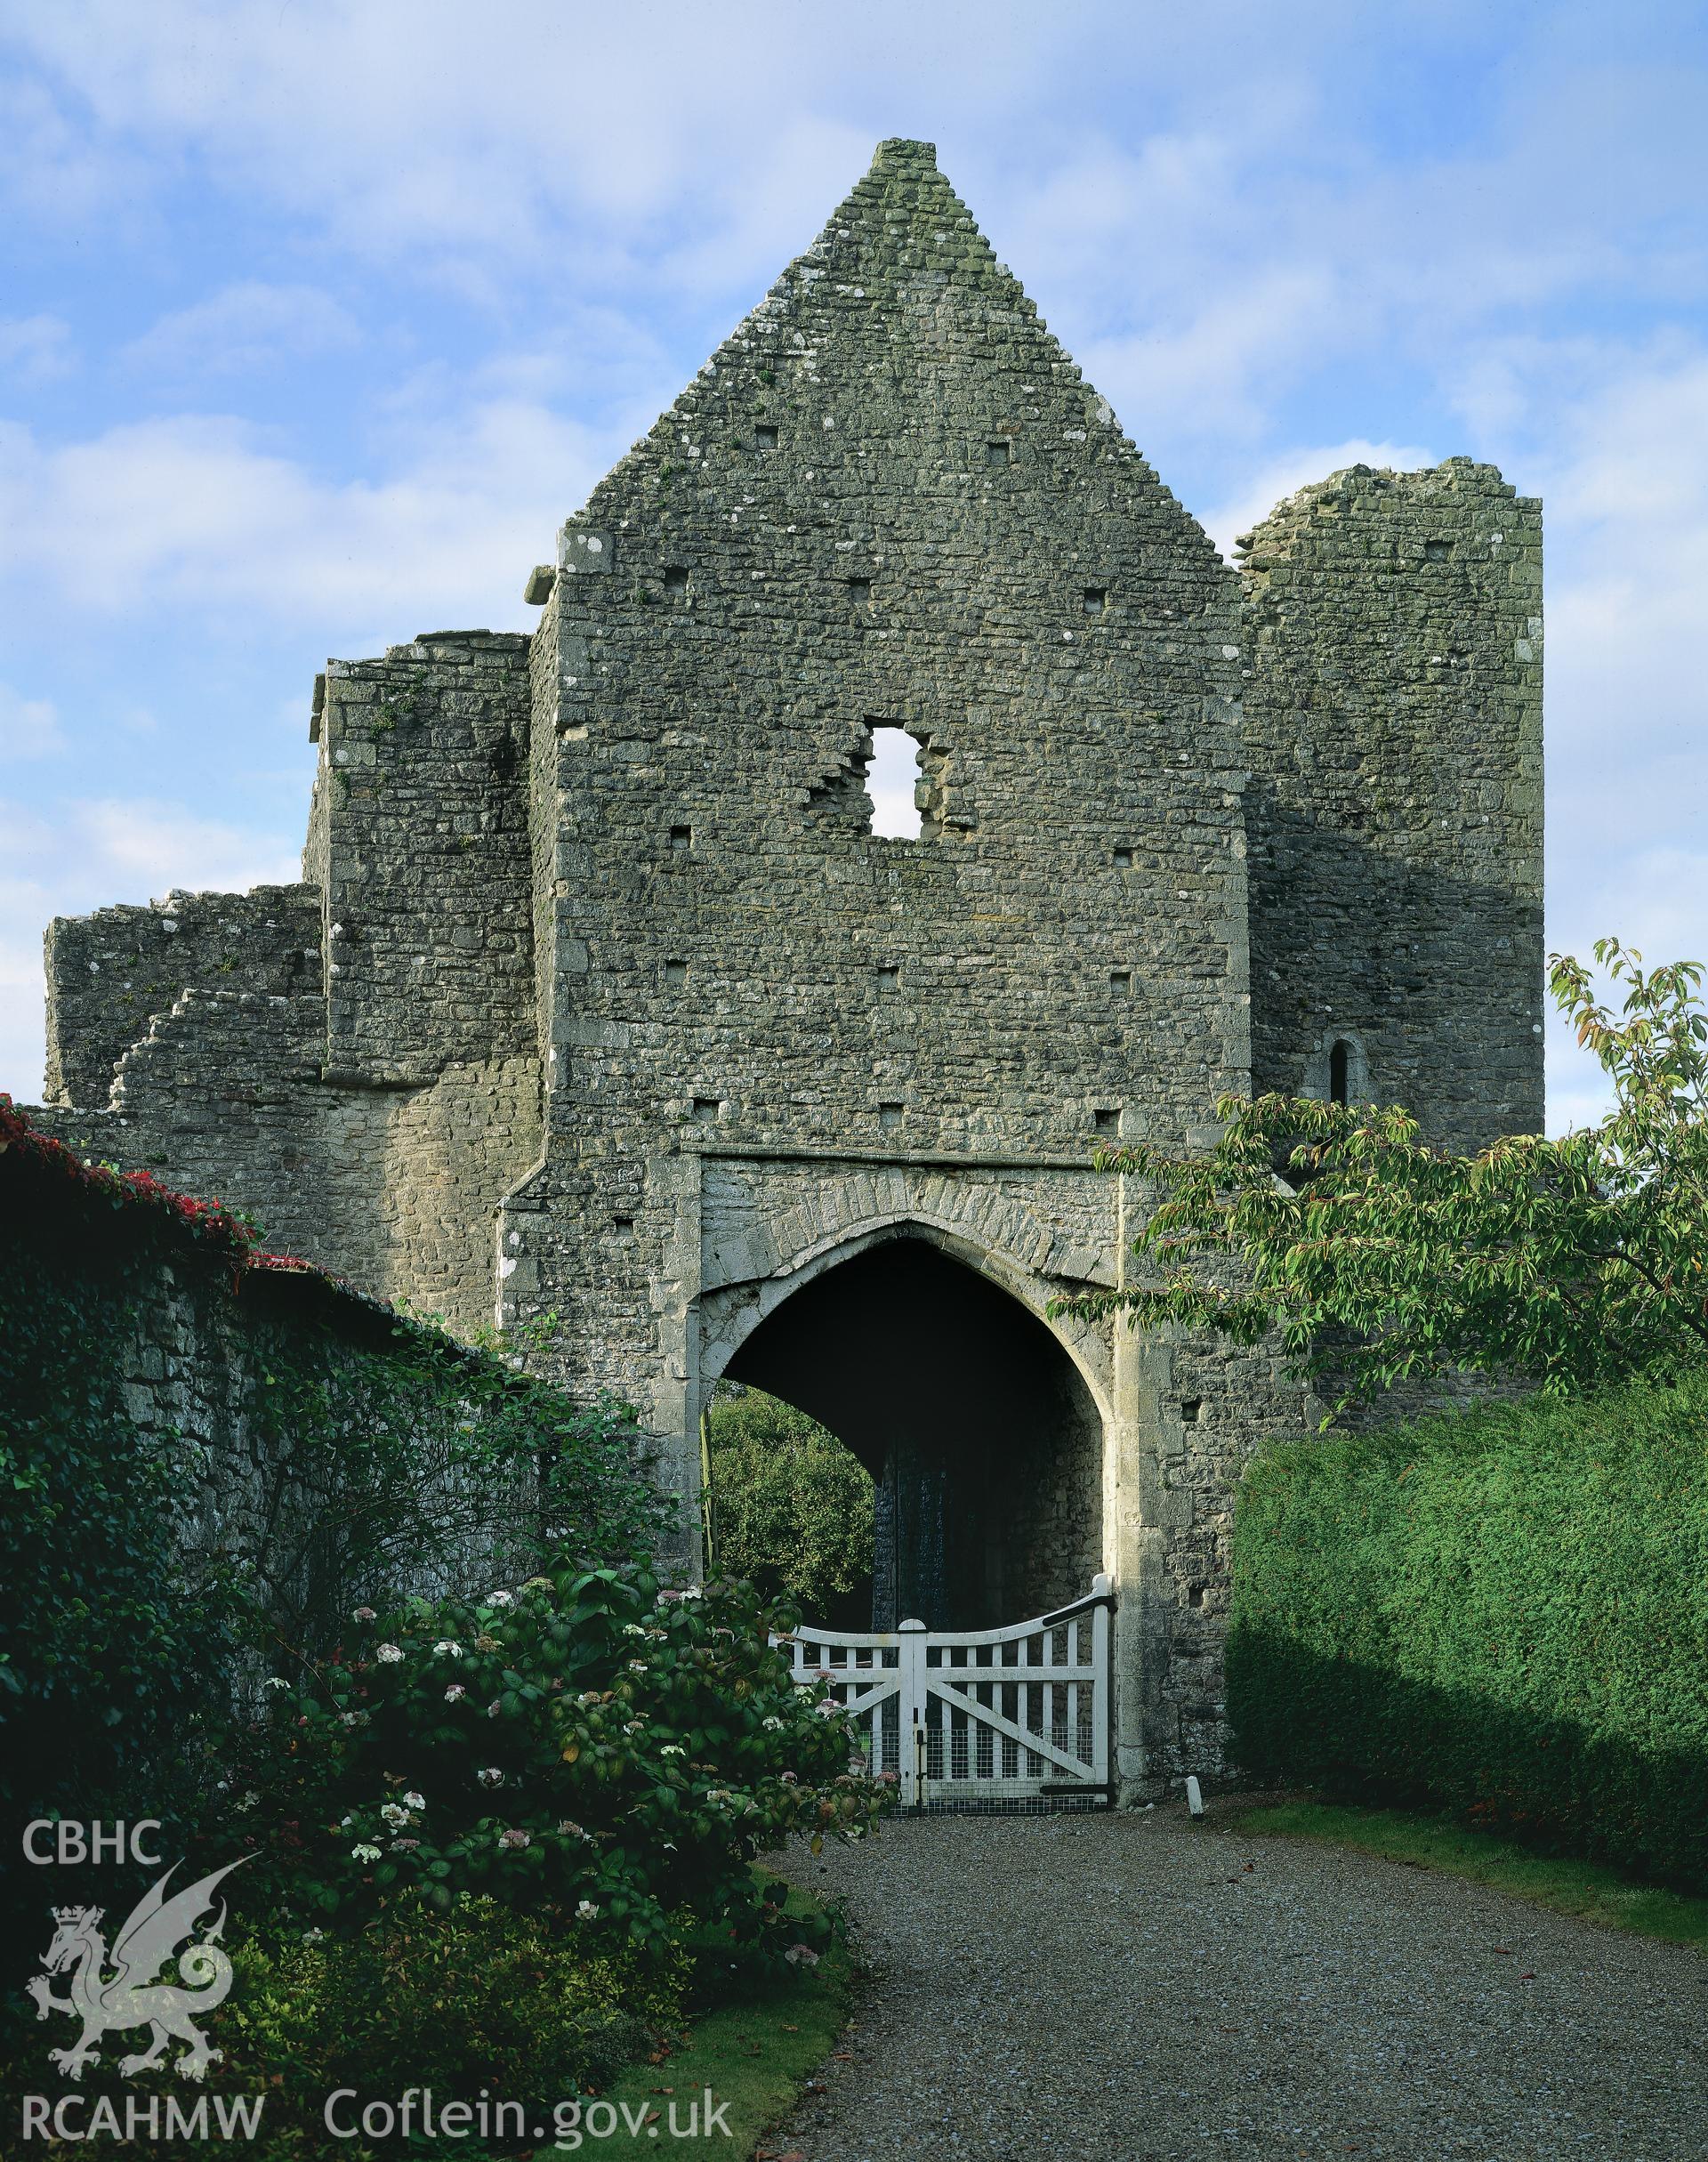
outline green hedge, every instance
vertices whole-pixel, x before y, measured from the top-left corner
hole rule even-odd
[[[1708,1376],[1672,1386],[1636,1386],[1565,1404],[1534,1399],[1352,1437],[1279,1443],[1253,1460],[1237,1505],[1227,1698],[1239,1762],[1252,1775],[1362,1797],[1451,1807],[1559,1848],[1598,1855],[1693,1886],[1708,1885]]]

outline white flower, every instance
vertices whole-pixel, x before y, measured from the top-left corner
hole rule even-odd
[[[585,1921],[591,1921],[597,1918],[600,1909],[593,1902],[584,1898],[579,1903],[576,1911],[577,1918]]]
[[[557,1828],[560,1835],[591,1842],[593,1835],[575,1820],[564,1819],[560,1821]]]
[[[352,1728],[367,1723],[369,1715],[364,1711],[347,1711],[340,1715],[342,1723]]]
[[[463,1698],[467,1693],[465,1685],[453,1684],[447,1688],[444,1693],[445,1702],[453,1703]]]
[[[326,1930],[318,1927],[311,1927],[302,1933],[302,1941],[306,1945],[315,1945],[324,1940],[326,1934]]]
[[[270,1690],[279,1689],[288,1689],[293,1685],[286,1678],[276,1675],[266,1677],[263,1686]]]
[[[777,1715],[767,1715],[762,1722],[763,1728],[768,1730],[777,1730],[781,1729],[785,1723],[782,1718]]]
[[[633,1673],[643,1674],[649,1672],[646,1664],[642,1661],[636,1660],[629,1662],[629,1670]]]
[[[370,1606],[364,1605],[353,1609],[352,1619],[359,1623],[371,1622],[376,1618],[375,1610]]]
[[[804,1943],[795,1943],[784,1955],[785,1960],[796,1966],[815,1967],[818,1963],[818,1955]]]
[[[827,1698],[818,1704],[815,1707],[819,1715],[829,1717],[837,1715],[843,1708],[836,1699]]]
[[[514,1594],[507,1591],[496,1591],[490,1593],[485,1604],[496,1609],[504,1609],[515,1604]]]
[[[437,1641],[433,1647],[435,1655],[456,1657],[461,1655],[462,1646],[457,1641],[449,1639]]]
[[[587,1706],[598,1704],[600,1700],[600,1692],[589,1690],[581,1693],[576,1699],[577,1706]]]
[[[411,1811],[421,1811],[425,1809],[426,1803],[424,1796],[414,1790],[405,1792],[401,1798],[403,1804]]]
[[[649,1634],[644,1626],[635,1624],[624,1625],[622,1634],[628,1636],[636,1637],[645,1637]]]
[[[341,1821],[340,1828],[348,1829],[355,1821],[353,1814],[347,1814]]]
[[[685,1747],[676,1745],[663,1745],[659,1752],[660,1755],[668,1757],[673,1756],[681,1756],[685,1755]]]
[[[234,1811],[246,1811],[254,1807],[260,1798],[257,1791],[251,1788],[231,1804]]]
[[[389,1802],[383,1804],[379,1812],[383,1822],[393,1830],[400,1830],[410,1822],[409,1811],[398,1803]]]
[[[504,1783],[504,1774],[501,1768],[490,1767],[480,1770],[476,1775],[479,1783],[489,1787],[496,1787]]]
[[[490,1718],[495,1718],[500,1714],[502,1708],[502,1699],[495,1699],[488,1705],[487,1715]]]
[[[531,1835],[526,1829],[508,1828],[501,1834],[498,1843],[503,1848],[526,1848],[531,1843]]]
[[[351,1858],[362,1862],[368,1862],[377,1860],[381,1858],[381,1850],[378,1846],[361,1842],[351,1848]]]
[[[401,1648],[393,1643],[386,1642],[377,1646],[375,1656],[378,1661],[383,1664],[392,1664],[400,1662],[404,1656]]]

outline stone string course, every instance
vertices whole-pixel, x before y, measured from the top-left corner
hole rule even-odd
[[[302,885],[108,911],[49,932],[52,1119],[68,1137],[258,1211],[274,1238],[457,1325],[557,1315],[556,1377],[639,1403],[691,1505],[699,1412],[725,1363],[796,1287],[874,1239],[926,1238],[1042,1313],[1053,1295],[1115,1278],[1143,1198],[1085,1168],[1100,1133],[1193,1144],[1223,1090],[1325,1091],[1336,1040],[1360,1091],[1411,1105],[1436,1140],[1465,1148],[1541,1123],[1540,508],[1467,460],[1407,475],[1352,468],[1283,503],[1228,565],[1119,429],[918,143],[889,142],[819,237],[569,521],[528,593],[543,609],[532,638],[437,633],[366,663],[330,663],[315,700],[318,768]],[[1219,1667],[1231,1496],[1246,1454],[1303,1408],[1271,1357],[1052,1327],[1098,1406],[1102,1457],[1036,1497],[1041,1537],[1076,1572],[1096,1553],[1120,1588],[1120,1762],[1131,1788],[1221,1763]],[[874,838],[865,779],[875,723],[902,728],[917,751],[919,838]]]

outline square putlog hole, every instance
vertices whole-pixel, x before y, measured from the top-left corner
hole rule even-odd
[[[721,1109],[721,1100],[713,1097],[696,1095],[692,1100],[692,1117],[697,1124],[710,1125],[716,1122]]]
[[[1084,590],[1083,600],[1084,613],[1088,616],[1100,617],[1107,612],[1108,598],[1106,589],[1088,588]]]
[[[1112,851],[1113,867],[1123,871],[1132,869],[1134,862],[1134,849],[1129,845],[1116,845]]]
[[[1132,972],[1125,970],[1110,971],[1109,982],[1111,991],[1120,997],[1131,996],[1133,986]]]
[[[879,1103],[878,1109],[881,1128],[892,1131],[902,1124],[904,1105],[898,1101],[887,1101]]]
[[[754,435],[755,448],[762,451],[775,449],[778,441],[778,429],[776,424],[761,423],[755,425]]]
[[[1100,1107],[1093,1110],[1093,1128],[1099,1135],[1116,1136],[1119,1130],[1119,1109],[1113,1107]]]
[[[992,467],[1006,467],[1012,463],[1011,444],[1007,438],[991,440],[987,442],[986,450],[987,464]]]
[[[1424,542],[1424,557],[1427,561],[1445,561],[1450,559],[1452,549],[1451,540],[1444,538],[1429,538]]]
[[[689,574],[687,567],[680,565],[665,566],[664,576],[664,591],[668,597],[681,597],[686,595],[689,586]]]
[[[868,606],[871,601],[872,581],[868,576],[851,576],[847,581],[849,598],[851,604],[856,607]]]
[[[667,960],[665,964],[664,980],[666,986],[672,988],[680,988],[686,983],[688,976],[688,964],[682,960]]]
[[[898,988],[899,980],[899,968],[893,964],[879,965],[875,972],[877,987],[881,992],[893,992]]]
[[[677,825],[669,829],[669,845],[672,851],[681,852],[691,851],[693,844],[693,828],[687,825]]]
[[[1180,1416],[1184,1424],[1196,1424],[1201,1422],[1204,1408],[1202,1400],[1195,1398],[1182,1400],[1180,1404]]]

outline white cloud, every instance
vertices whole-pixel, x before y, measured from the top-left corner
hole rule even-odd
[[[0,881],[0,1089],[21,1102],[39,1101],[44,1045],[44,983],[42,966],[42,936],[53,916],[81,914],[118,901],[142,903],[173,888],[240,891],[258,883],[291,883],[299,875],[300,845],[278,834],[244,828],[199,816],[178,803],[94,799],[68,800],[34,812],[0,799],[0,859],[8,868]]]
[[[0,373],[19,385],[31,387],[68,374],[77,364],[68,324],[54,315],[42,313],[0,321]]]
[[[9,685],[0,682],[0,760],[24,761],[54,756],[65,748],[54,705],[49,700],[26,698]]]
[[[358,343],[360,333],[350,314],[316,286],[244,281],[162,318],[117,354],[120,366],[134,371],[183,375],[256,374],[287,361],[347,348]]]
[[[1172,319],[1154,320],[1138,331],[1086,340],[1079,355],[1087,374],[1124,417],[1123,425],[1141,445],[1155,440],[1159,416],[1166,415],[1169,436],[1177,442],[1196,436],[1260,438],[1279,393],[1323,355],[1326,327],[1346,311],[1333,273],[1325,265],[1301,264],[1255,271],[1250,278],[1224,281],[1224,290]]]
[[[0,425],[0,580],[81,616],[133,618],[169,605],[205,622],[241,607],[276,621],[308,623],[328,637],[401,638],[439,621],[523,626],[520,585],[529,564],[548,558],[557,528],[624,444],[533,404],[493,400],[455,424],[417,433],[410,466],[388,479],[340,483],[324,480],[273,448],[264,432],[234,417],[188,416],[119,425],[87,440],[50,448],[22,427]]]

